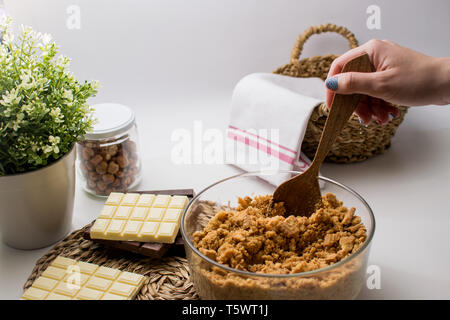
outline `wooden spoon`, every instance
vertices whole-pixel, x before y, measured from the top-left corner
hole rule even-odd
[[[361,97],[360,94],[343,95],[339,94],[335,94],[315,156],[313,162],[306,171],[294,177],[289,179],[278,186],[273,195],[273,202],[283,202],[286,209],[287,214],[299,216],[310,216],[321,204],[321,194],[318,179],[319,169],[335,140],[355,110]],[[372,72],[372,66],[369,58],[367,54],[363,54],[346,63],[341,72],[357,71],[355,72]]]

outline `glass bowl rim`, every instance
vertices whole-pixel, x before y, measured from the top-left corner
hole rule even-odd
[[[201,253],[186,236],[186,232],[184,226],[186,215],[192,205],[203,193],[217,185],[236,178],[266,175],[283,174],[300,174],[300,171],[288,170],[282,170],[270,171],[259,171],[245,172],[222,179],[208,186],[202,190],[191,199],[182,214],[180,227],[182,236],[184,241],[192,251],[204,260],[220,268],[228,271],[246,276],[254,277],[275,278],[281,278],[304,277],[330,271],[345,264],[361,254],[371,244],[375,230],[375,218],[371,208],[364,198],[351,188],[329,178],[319,176],[319,180],[323,180],[342,188],[352,194],[361,201],[362,204],[367,208],[372,226],[371,230],[363,245],[350,255],[339,261],[326,267],[304,272],[289,274],[258,273],[236,269],[219,263],[209,258]]]

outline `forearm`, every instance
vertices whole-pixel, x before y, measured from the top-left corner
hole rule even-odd
[[[436,91],[435,89],[436,103],[438,105],[446,105],[450,104],[450,58],[436,58]]]

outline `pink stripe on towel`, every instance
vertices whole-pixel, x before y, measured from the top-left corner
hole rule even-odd
[[[256,137],[265,141],[269,142],[269,143],[279,147],[279,148],[292,152],[295,156],[297,153],[297,151],[293,150],[278,144],[267,139],[263,137],[261,137],[255,134],[242,129],[236,127],[231,125],[229,125],[229,128],[235,130],[240,131],[245,133]]]
[[[268,146],[261,144],[256,141],[238,134],[234,132],[228,131],[228,135],[227,133],[228,138],[241,142],[247,145],[255,148],[259,150],[275,157],[287,163],[292,165],[294,162],[295,160],[296,159],[285,154],[273,149]]]

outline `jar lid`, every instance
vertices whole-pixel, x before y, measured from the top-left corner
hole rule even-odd
[[[93,115],[94,119],[96,119],[96,123],[94,124],[92,132],[85,134],[85,139],[102,139],[118,135],[119,134],[127,132],[135,123],[135,116],[133,111],[128,107],[124,105],[115,103],[103,103],[91,106],[94,110]]]

